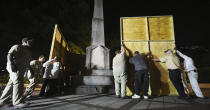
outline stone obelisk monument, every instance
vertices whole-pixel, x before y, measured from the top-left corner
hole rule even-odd
[[[89,76],[84,76],[84,77],[83,81],[85,85],[112,85],[112,72],[110,69],[110,62],[109,49],[105,47],[104,27],[103,6],[103,0],[94,0],[94,11],[92,21],[92,29],[91,40],[91,44],[90,46],[86,48],[86,63],[85,67],[89,70],[91,70],[91,72]]]

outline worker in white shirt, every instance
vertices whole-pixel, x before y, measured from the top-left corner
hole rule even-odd
[[[125,69],[126,69],[125,66],[126,68],[125,52],[124,47],[122,44],[121,50],[118,50],[114,53],[116,53],[115,57],[113,59],[113,73],[115,84],[115,92],[117,97],[125,98],[126,96],[126,87],[127,77]]]
[[[176,52],[180,57],[184,59],[184,68],[187,73],[188,77],[189,80],[191,85],[194,92],[198,98],[204,98],[203,94],[202,93],[198,84],[198,74],[197,69],[194,65],[194,63],[192,59],[192,58],[189,57],[180,52],[181,51],[176,50],[176,49],[175,47]]]
[[[53,89],[55,89],[55,82],[53,85],[54,79],[55,79],[59,77],[60,71],[62,68],[60,61],[60,57],[59,59],[57,56],[53,58],[54,59],[49,60],[43,64],[43,67],[45,67],[45,72],[44,72],[42,85],[41,92],[40,90],[39,96],[44,96],[42,95],[49,96],[50,96],[54,94],[53,91],[54,93]],[[48,88],[46,92],[45,91],[45,90],[47,86],[48,84]]]

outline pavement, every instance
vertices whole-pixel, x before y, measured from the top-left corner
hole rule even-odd
[[[26,108],[20,109],[18,110],[209,110],[210,108],[210,98],[202,99],[196,98],[192,98],[187,100],[185,99],[179,99],[178,96],[165,96],[153,97],[149,99],[132,99],[129,97],[126,99],[119,98],[112,94],[99,94],[79,95],[72,94],[70,95],[59,96],[53,97],[36,97],[36,95],[35,94],[33,98],[27,99],[29,100],[25,101],[31,103]],[[0,108],[0,110],[14,110],[13,106],[9,105],[11,106],[5,106]]]

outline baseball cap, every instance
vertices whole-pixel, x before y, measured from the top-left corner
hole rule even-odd
[[[165,53],[169,51],[173,52],[172,51],[171,49],[168,49],[164,51]]]
[[[32,39],[28,38],[29,37],[26,37],[22,38],[22,43],[26,42],[27,41],[31,41],[32,43]]]

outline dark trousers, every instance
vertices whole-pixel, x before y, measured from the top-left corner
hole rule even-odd
[[[169,70],[169,77],[174,86],[178,92],[179,96],[184,97],[186,97],[187,96],[184,91],[184,88],[182,83],[181,74],[181,70],[179,69],[172,69],[174,70],[170,69]]]
[[[42,82],[42,86],[40,91],[39,96],[43,96],[45,94],[45,90],[50,80],[50,79],[43,78]]]
[[[149,82],[148,71],[149,70],[139,70],[135,72],[135,92],[138,96],[140,92],[140,86],[142,83],[143,82],[144,82],[143,87],[143,95],[149,96],[148,95]]]
[[[56,87],[55,88],[56,81],[55,83],[54,79],[50,79],[44,78],[42,82],[42,85],[41,90],[39,94],[39,96],[44,96],[42,95],[49,96],[53,95]],[[45,90],[45,88],[46,89],[46,93]],[[46,88],[47,87],[47,90]]]

